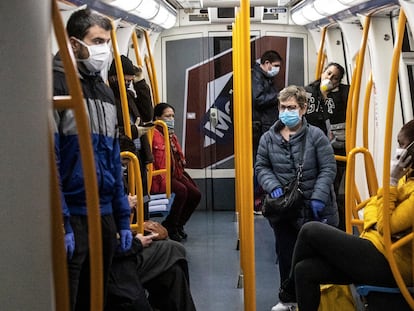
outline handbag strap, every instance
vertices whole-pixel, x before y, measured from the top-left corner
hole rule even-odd
[[[305,128],[305,131],[303,141],[302,140],[300,155],[299,160],[299,164],[297,170],[297,178],[299,181],[302,177],[303,167],[303,159],[306,146],[306,142],[307,128]]]

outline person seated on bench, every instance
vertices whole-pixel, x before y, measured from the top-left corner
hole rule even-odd
[[[317,222],[306,223],[300,230],[294,251],[290,276],[282,285],[279,294],[279,299],[286,303],[297,303],[300,311],[317,311],[320,303],[320,284],[362,284],[385,287],[397,287],[397,285],[385,254],[385,249],[383,241],[383,189],[379,189],[376,196],[371,197],[364,209],[364,228],[360,237],[346,233],[334,227]],[[402,127],[397,137],[399,146],[391,163],[389,206],[391,232],[396,238],[407,230],[411,230],[414,211],[414,172],[412,168],[414,159],[406,149],[414,140],[414,119]],[[395,251],[395,256],[398,267],[406,284],[411,284],[412,279],[411,242]]]
[[[166,229],[160,226],[146,226],[144,222],[145,235],[135,233],[131,249],[125,253],[117,251],[111,265],[108,288],[107,301],[105,311],[121,310],[142,311],[158,310],[163,311],[177,310],[184,311],[195,311],[196,309],[190,289],[188,265],[185,248],[182,244],[167,238]],[[127,136],[123,136],[120,145],[121,152],[126,151],[135,152],[135,145]],[[137,203],[136,196],[129,195],[129,205],[132,210]],[[144,289],[149,293],[147,298]],[[159,227],[162,229],[152,229]]]
[[[178,241],[187,238],[187,234],[184,230],[184,226],[187,222],[198,205],[201,199],[201,193],[196,184],[185,170],[186,161],[177,137],[174,133],[174,119],[175,109],[170,105],[166,103],[160,103],[154,107],[154,116],[155,120],[163,120],[167,125],[168,129],[168,133],[163,133],[162,127],[158,126],[155,127],[152,145],[152,149],[154,160],[153,164],[154,170],[166,169],[166,161],[164,135],[168,134],[170,139],[171,161],[171,190],[175,195],[174,201],[167,217],[162,223],[167,229],[171,239]],[[152,181],[151,194],[166,193],[166,175],[159,175],[153,176]]]

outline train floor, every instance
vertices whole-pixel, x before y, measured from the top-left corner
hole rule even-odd
[[[183,242],[187,250],[189,265],[191,291],[198,311],[244,311],[243,300],[244,291],[240,284],[240,252],[237,248],[237,229],[235,213],[231,211],[218,211],[196,210],[187,224],[185,228],[188,234],[187,240]],[[260,215],[254,215],[255,235],[255,258],[256,280],[256,311],[269,311],[278,301],[277,294],[279,286],[279,275],[276,261],[273,232],[266,219]]]

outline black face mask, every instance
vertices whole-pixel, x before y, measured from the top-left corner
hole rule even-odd
[[[116,94],[119,95],[120,93],[118,82],[119,81],[111,81],[110,80],[109,85],[113,91],[115,95]],[[125,87],[127,91],[128,91],[130,84],[131,83],[125,83]]]

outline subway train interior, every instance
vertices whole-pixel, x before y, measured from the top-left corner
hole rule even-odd
[[[200,203],[186,226],[188,238],[182,241],[187,253],[192,296],[198,311],[268,311],[279,301],[278,292],[280,284],[274,234],[267,219],[260,213],[254,213],[252,138],[251,66],[268,50],[276,50],[282,58],[280,71],[273,80],[277,91],[289,85],[305,86],[319,78],[328,62],[335,62],[346,68],[342,83],[350,85],[346,117],[346,155],[336,158],[347,163],[346,177],[343,181],[347,233],[354,234],[359,213],[358,204],[374,194],[376,189],[389,182],[390,160],[398,144],[396,137],[401,126],[414,118],[414,0],[151,0],[44,0],[2,2],[0,24],[3,30],[0,36],[2,65],[0,69],[2,103],[0,107],[2,138],[0,194],[2,198],[0,225],[2,236],[0,263],[0,310],[70,310],[64,303],[66,292],[62,288],[62,261],[65,261],[61,215],[56,192],[56,162],[53,156],[53,110],[60,106],[53,94],[52,58],[57,52],[68,51],[68,64],[74,64],[65,31],[66,22],[74,11],[86,8],[108,17],[114,26],[110,43],[113,60],[124,54],[142,68],[147,82],[150,86],[153,104],[165,102],[175,107],[175,131],[186,157],[186,171],[193,178],[202,194]],[[414,310],[414,297],[410,293],[410,284],[398,282],[398,293],[394,294],[404,301],[407,310]],[[355,289],[356,310],[366,310],[362,296]],[[67,81],[77,78],[76,72],[65,67]],[[387,258],[393,263],[392,244],[387,243]],[[100,75],[107,82],[109,63]],[[152,219],[161,222],[166,214],[155,214]],[[398,268],[392,268],[397,280],[399,275]],[[337,306],[321,310],[343,310]],[[412,232],[407,243],[414,243]],[[75,106],[77,96],[70,94]]]

